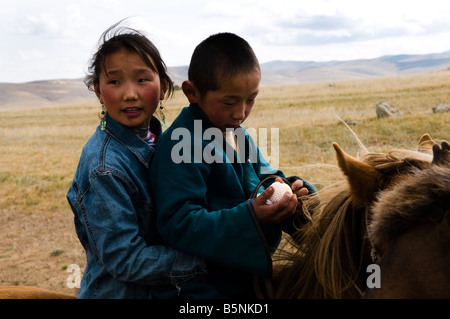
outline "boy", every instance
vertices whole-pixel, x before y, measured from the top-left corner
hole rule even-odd
[[[267,205],[266,201],[274,191],[271,186],[253,200],[249,200],[250,193],[267,174],[283,175],[282,171],[274,171],[264,159],[250,136],[241,126],[250,113],[258,94],[261,75],[259,63],[252,49],[244,39],[229,33],[221,33],[209,37],[197,46],[193,54],[189,69],[189,80],[182,83],[182,88],[190,103],[190,107],[185,107],[169,129],[161,136],[153,158],[151,170],[151,186],[156,205],[158,230],[168,245],[204,258],[208,263],[209,275],[206,284],[213,289],[196,294],[196,298],[239,297],[253,297],[252,286],[252,275],[270,277],[272,270],[271,254],[276,250],[281,238],[281,222],[292,225],[292,218],[296,212],[298,197],[308,194],[308,189],[303,186],[303,181],[299,178],[292,186],[294,194],[290,196],[286,194],[277,204]],[[310,193],[315,190],[308,185]]]

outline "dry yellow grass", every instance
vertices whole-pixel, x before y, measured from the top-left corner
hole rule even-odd
[[[435,139],[448,139],[449,113],[432,114],[432,108],[443,103],[449,104],[450,70],[426,74],[354,81],[345,81],[333,83],[311,83],[267,88],[263,87],[254,110],[245,124],[246,127],[280,127],[280,167],[289,175],[300,175],[320,186],[341,177],[340,173],[331,167],[335,165],[335,157],[330,143],[337,142],[352,154],[356,154],[359,150],[355,139],[338,117],[353,123],[352,128],[365,145],[372,151],[385,151],[396,147],[413,148],[423,133],[430,133]],[[405,115],[401,118],[377,119],[375,109],[376,104],[387,101],[398,109]]]
[[[82,147],[94,131],[98,121],[99,105],[69,105],[58,107],[31,109],[0,110],[0,285],[27,285],[50,289],[76,295],[76,290],[67,288],[66,280],[69,275],[65,268],[70,264],[78,264],[83,271],[85,264],[84,252],[78,241],[73,226],[73,217],[65,197],[75,171]],[[450,139],[447,126],[450,122],[450,113],[432,114],[431,108],[443,103],[449,104],[450,70],[426,74],[389,78],[329,83],[310,83],[276,87],[262,87],[255,108],[245,124],[245,128],[279,128],[280,140],[280,167],[288,175],[298,175],[306,178],[319,187],[342,178],[336,167],[331,142],[337,142],[352,155],[358,153],[357,144],[345,126],[336,117],[357,123],[351,127],[370,150],[385,151],[396,147],[413,148],[423,133],[429,133],[436,139]],[[387,101],[402,111],[404,117],[380,120],[376,118],[375,105],[383,101]],[[171,122],[187,102],[181,91],[177,91],[173,99],[165,103],[167,120]]]

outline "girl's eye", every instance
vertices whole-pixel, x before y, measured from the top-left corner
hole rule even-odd
[[[111,80],[107,83],[115,85],[119,84],[119,81],[117,80]]]
[[[138,82],[140,83],[149,81],[149,79],[143,78],[141,79],[139,79]]]

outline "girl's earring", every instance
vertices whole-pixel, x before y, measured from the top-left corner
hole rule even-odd
[[[165,114],[163,112],[164,106],[162,104],[162,100],[160,100],[160,111],[162,120],[162,124],[163,126],[167,126],[165,119],[166,119]]]
[[[101,130],[106,130],[106,118],[105,120],[106,114],[106,109],[104,105],[102,105],[102,109],[100,118],[101,120],[100,122],[101,126]]]

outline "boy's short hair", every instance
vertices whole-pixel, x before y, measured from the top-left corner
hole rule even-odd
[[[207,93],[205,92],[218,90],[221,81],[225,80],[238,73],[249,73],[259,69],[260,72],[260,66],[256,56],[253,50],[246,40],[232,33],[219,33],[210,36],[199,44],[195,49],[190,62],[188,73],[188,77],[189,81],[193,82],[202,97]]]

